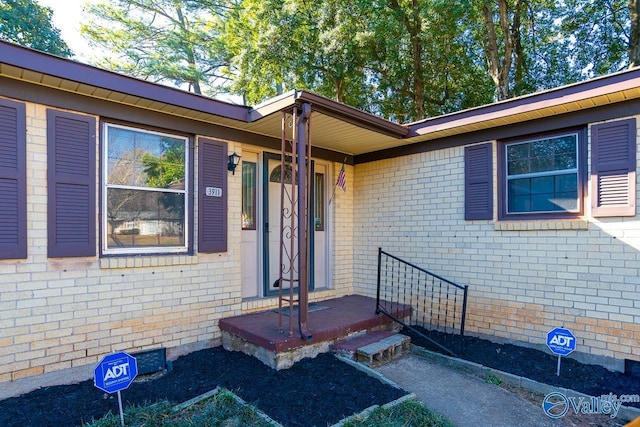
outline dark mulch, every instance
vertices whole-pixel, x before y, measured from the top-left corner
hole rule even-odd
[[[499,344],[486,340],[474,337],[467,337],[463,339],[458,335],[443,334],[418,328],[425,335],[444,346],[455,351],[459,357],[491,368],[528,378],[546,384],[567,388],[593,396],[599,396],[611,393],[618,395],[640,394],[640,377],[608,370],[602,366],[582,363],[568,357],[562,357],[560,376],[557,376],[557,367],[558,357],[550,352],[545,352],[530,348],[507,344]],[[416,334],[405,329],[403,333],[412,337],[412,343],[430,350],[447,354],[431,342]],[[640,403],[624,403],[628,406],[640,407]]]
[[[177,359],[173,364],[173,369],[164,375],[152,380],[134,383],[121,393],[125,405],[149,403],[164,399],[178,404],[220,386],[229,389],[285,426],[326,426],[376,404],[381,405],[397,399],[407,393],[383,383],[328,354],[323,354],[313,359],[305,359],[287,370],[275,371],[254,358],[237,352],[229,352],[219,347],[195,352]],[[93,386],[93,381],[86,381],[78,384],[43,388],[18,397],[0,401],[0,423],[1,427],[16,426],[74,426],[103,416],[109,411],[118,412],[117,395],[108,395]]]
[[[143,382],[136,382],[121,393],[126,405],[148,403],[163,399],[180,403],[220,386],[227,388],[286,426],[327,426],[375,404],[384,404],[405,395],[402,391],[386,385],[328,354],[299,362],[290,369],[281,371],[272,370],[254,358],[235,352],[228,352],[219,347],[191,353],[176,360],[171,371],[158,378]],[[422,330],[431,338],[456,351],[461,358],[547,384],[568,388],[591,395],[598,396],[611,393],[618,395],[640,393],[640,378],[608,370],[598,365],[582,364],[570,358],[562,358],[561,376],[556,376],[557,356],[537,350],[509,344],[497,344],[483,339],[435,333]],[[0,426],[72,426],[101,417],[109,411],[117,413],[118,409],[116,396],[106,394],[95,388],[91,380],[79,384],[44,388],[21,396],[0,401]],[[430,350],[444,352],[417,334],[405,330],[415,344]],[[627,404],[639,408],[640,404]]]

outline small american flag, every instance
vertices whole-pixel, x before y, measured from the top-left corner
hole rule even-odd
[[[346,175],[344,162],[339,173],[336,185],[340,187],[345,191],[346,191]]]

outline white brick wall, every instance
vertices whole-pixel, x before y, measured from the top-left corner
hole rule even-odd
[[[498,340],[518,341],[535,346],[544,346],[547,331],[562,325],[571,329],[577,337],[578,353],[617,359],[640,359],[640,217],[597,219],[588,216],[577,221],[516,222],[464,221],[464,155],[462,146],[425,153],[357,165],[355,169],[354,230],[354,292],[375,296],[378,247],[462,285],[470,285],[467,330],[469,334],[494,336]],[[584,203],[589,213],[590,199]],[[496,163],[494,146],[494,173]]]
[[[229,175],[229,249],[227,253],[190,256],[146,256],[136,257],[47,259],[47,171],[46,106],[27,103],[27,188],[28,258],[24,260],[0,260],[0,382],[96,363],[106,353],[118,350],[136,351],[167,346],[170,357],[188,348],[211,346],[221,338],[217,323],[220,317],[241,314],[240,279],[240,207],[241,175]],[[230,142],[230,152],[239,147]]]

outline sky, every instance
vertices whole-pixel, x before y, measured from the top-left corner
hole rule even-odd
[[[81,62],[88,62],[88,59],[92,57],[91,49],[80,34],[80,23],[86,19],[83,15],[83,9],[85,4],[90,3],[96,3],[100,0],[36,0],[40,5],[50,7],[53,11],[53,25],[60,30],[63,39],[71,49],[75,56],[75,59]]]

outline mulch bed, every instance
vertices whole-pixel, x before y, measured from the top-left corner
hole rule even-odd
[[[376,404],[381,405],[403,396],[405,392],[384,384],[328,354],[301,361],[288,370],[275,371],[250,356],[216,347],[191,353],[174,361],[172,370],[157,378],[141,382],[137,381],[121,393],[126,405],[150,403],[163,399],[176,403],[180,403],[220,386],[229,389],[285,426],[327,426]],[[462,358],[499,370],[551,385],[568,388],[594,396],[609,394],[640,394],[640,377],[610,371],[600,366],[580,363],[570,358],[563,358],[560,377],[556,376],[557,356],[534,349],[508,344],[498,344],[482,339],[429,332],[422,330],[431,338],[451,348]],[[14,426],[71,426],[102,417],[109,411],[117,414],[118,408],[116,395],[109,395],[95,388],[92,381],[86,381],[78,384],[43,388],[21,396],[0,401],[0,423],[3,427]],[[430,350],[444,352],[429,341],[411,332],[405,330],[415,344]],[[626,404],[639,408],[640,404]]]
[[[599,365],[584,364],[568,357],[562,357],[560,376],[557,376],[557,356],[540,350],[508,344],[498,344],[484,339],[439,333],[418,328],[425,335],[444,346],[454,351],[460,358],[487,366],[494,369],[528,378],[546,384],[570,389],[593,396],[599,396],[612,393],[618,396],[640,394],[640,378],[629,374],[611,371]],[[431,342],[416,334],[405,329],[403,333],[412,337],[412,343],[430,350],[447,354]],[[640,407],[640,403],[625,403],[626,406]]]
[[[174,361],[172,370],[155,379],[134,383],[121,393],[124,405],[151,403],[163,399],[176,403],[181,403],[220,386],[229,389],[249,403],[253,404],[273,419],[287,426],[325,426],[336,423],[345,417],[361,411],[375,404],[383,405],[407,394],[401,390],[382,383],[376,379],[328,354],[323,354],[313,359],[306,359],[294,365],[291,369],[279,371],[273,370],[254,358],[237,352],[230,352],[218,347],[191,353]],[[0,401],[0,423],[1,427],[18,426],[73,426],[102,417],[108,412],[118,413],[117,394],[109,395],[95,388],[92,380],[77,384],[42,388],[21,396]]]

